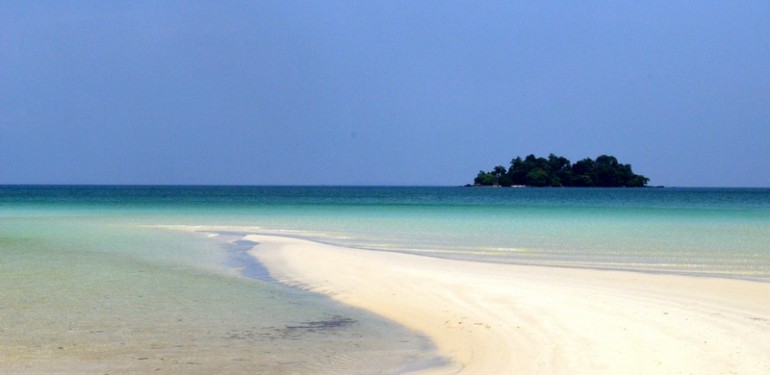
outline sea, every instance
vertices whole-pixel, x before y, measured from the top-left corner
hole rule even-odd
[[[243,239],[248,234],[287,236],[364,250],[399,252],[472,261],[745,279],[770,283],[770,188],[646,188],[634,189],[407,187],[175,186],[22,186],[0,186],[0,361],[6,373],[125,373],[396,374],[443,364],[430,339],[373,314],[337,303],[326,296],[279,283],[246,252],[260,245]]]

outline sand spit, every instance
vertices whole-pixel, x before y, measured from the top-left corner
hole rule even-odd
[[[371,311],[431,337],[451,365],[422,372],[447,374],[770,374],[770,284],[739,280],[577,269],[535,267],[448,260],[403,254],[343,248],[293,238],[251,235],[245,239],[260,243],[250,252],[267,267],[272,277],[282,282],[323,293],[341,302]]]

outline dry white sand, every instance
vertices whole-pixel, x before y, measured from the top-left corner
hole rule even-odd
[[[577,269],[536,267],[456,261],[402,254],[343,248],[290,238],[252,235],[247,238],[261,244],[252,251],[277,280],[326,294],[339,301],[371,311],[429,336],[452,364],[428,373],[497,374],[770,374],[770,284],[738,280]]]

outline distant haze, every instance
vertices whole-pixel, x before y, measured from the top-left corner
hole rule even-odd
[[[720,2],[533,2],[345,1],[101,2],[0,1],[0,183],[107,184],[454,185],[470,183],[479,171],[527,154],[564,156],[573,161],[608,153],[633,166],[634,172],[650,177],[650,185],[701,186],[770,186],[770,1]]]

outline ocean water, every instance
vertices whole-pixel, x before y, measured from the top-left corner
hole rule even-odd
[[[238,241],[247,233],[286,235],[357,248],[402,252],[479,261],[671,273],[770,281],[770,189],[510,189],[443,187],[236,187],[2,186],[0,194],[0,361],[8,364],[7,374],[44,369],[70,373],[139,373],[149,371],[172,373],[312,373],[387,374],[434,365],[440,362],[429,339],[367,313],[337,304],[322,296],[278,284],[244,252],[255,244]]]

